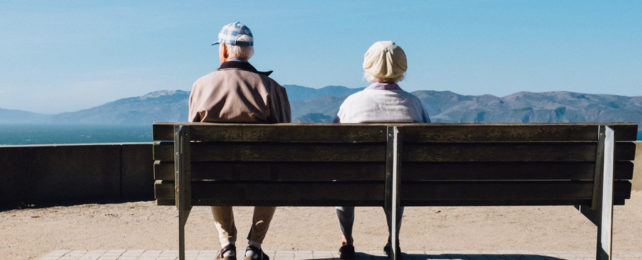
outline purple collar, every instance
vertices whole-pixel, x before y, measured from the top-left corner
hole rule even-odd
[[[372,90],[400,90],[401,88],[395,83],[373,83],[370,85],[365,89]]]

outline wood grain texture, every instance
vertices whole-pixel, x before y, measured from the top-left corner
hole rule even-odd
[[[595,170],[595,164],[592,162],[464,162],[442,163],[418,163],[406,162],[403,166],[403,181],[420,181],[475,180],[481,180],[485,181],[492,180],[582,180],[593,181]],[[615,179],[628,180],[632,179],[633,165],[630,161],[624,161],[615,163]]]
[[[554,124],[538,124],[528,123],[526,124],[438,124],[403,126],[401,129],[405,136],[405,140],[412,142],[444,142],[448,143],[459,142],[543,142],[566,141],[596,141],[598,133],[598,124],[570,124],[566,123]],[[636,140],[637,134],[637,128],[635,124],[613,124],[618,134],[616,140]]]
[[[467,182],[451,181],[453,182],[422,182],[404,183],[401,200],[403,205],[421,205],[425,206],[436,205],[577,205],[590,203],[593,192],[593,182],[544,181],[524,182],[477,182],[473,181]],[[614,184],[614,198],[619,202],[630,197],[630,181],[619,181]]]
[[[196,162],[192,164],[192,177],[194,180],[205,179],[213,179],[221,181],[300,181],[308,182],[327,181],[333,180],[340,181],[383,181],[385,168],[385,163],[381,162],[348,162],[344,163],[338,162]],[[157,161],[154,166],[155,180],[173,180],[173,162],[166,162]]]
[[[404,161],[412,162],[431,161],[429,162],[485,161],[595,161],[595,155],[596,143],[578,142],[558,142],[554,143],[426,143],[422,144],[410,143],[404,143],[405,151],[402,156]],[[338,144],[316,143],[305,144],[287,143],[192,143],[192,160],[197,162],[204,161],[272,161],[276,162],[301,161],[373,162],[385,160],[385,144],[373,143]],[[173,144],[169,142],[155,142],[154,147],[154,160],[173,161]],[[615,157],[617,161],[628,160],[633,160],[635,155],[635,144],[631,142],[616,143]]]
[[[276,142],[381,142],[385,141],[385,130],[387,125],[395,125],[400,126],[402,133],[408,136],[407,140],[414,140],[418,142],[492,142],[509,141],[595,141],[597,137],[597,127],[602,124],[607,124],[615,129],[617,141],[627,140],[634,141],[637,136],[637,125],[632,123],[521,123],[499,124],[463,124],[459,123],[443,124],[439,123],[427,124],[295,124],[239,124],[217,123],[195,123],[178,122],[174,123],[153,123],[154,140],[172,140],[173,125],[177,124],[190,126],[196,140],[217,141],[253,142],[257,141]]]
[[[444,205],[471,206],[494,205],[575,205],[591,203],[593,183],[587,182],[572,182],[540,181],[538,182],[424,182],[404,183],[401,192],[401,204],[407,206],[433,206]],[[193,182],[193,205],[234,205],[247,206],[251,205],[278,206],[324,206],[345,205],[368,206],[383,206],[384,198],[384,183],[356,183],[352,182],[318,183],[294,183],[252,182]],[[630,198],[630,181],[616,181],[614,187],[614,202],[621,205],[625,199]],[[157,181],[155,186],[156,192],[156,199],[160,201],[171,201],[173,197],[173,183]]]
[[[364,143],[344,144],[322,143],[313,143],[309,144],[305,143],[192,143],[192,162],[213,161],[234,161],[257,162],[295,162],[299,161],[318,162],[385,162],[385,143]],[[154,152],[155,160],[171,161],[173,157],[173,147],[165,142],[159,145],[154,145]]]
[[[202,162],[192,163],[192,180],[213,179],[223,181],[301,181],[310,182],[334,180],[339,181],[373,181],[382,180],[385,170],[385,163],[370,163],[298,162]],[[453,163],[406,163],[403,167],[403,181],[474,180],[593,180],[595,163],[590,162],[457,162]],[[156,161],[154,168],[155,180],[174,180],[173,162],[166,162]],[[615,178],[619,180],[632,180],[633,163],[626,161],[615,163]]]
[[[403,158],[404,162],[464,162],[487,161],[507,162],[544,161],[548,162],[557,161],[595,161],[595,143],[580,142],[576,143],[562,142],[556,143],[426,143],[422,144],[412,143],[405,143]]]
[[[351,183],[284,183],[262,182],[194,182],[192,187],[193,205],[229,205],[248,206],[252,205],[279,206],[325,206],[348,205],[373,206],[383,206],[384,198],[384,182],[374,183],[369,182]],[[163,182],[157,181],[155,185],[156,191],[156,199],[162,201],[171,201],[174,193],[172,182]]]
[[[271,142],[294,143],[344,143],[367,142],[385,142],[385,133],[386,129],[385,125],[377,125],[355,124],[348,125],[330,124],[226,124],[204,123],[194,123],[189,124],[194,140],[209,142]],[[154,124],[154,140],[168,140],[172,130],[166,125]]]
[[[477,161],[518,162],[580,162],[584,161],[587,162],[595,160],[596,143],[590,142],[543,142],[523,143],[519,142],[515,143],[424,143],[422,144],[405,142],[404,145],[403,162],[473,162]],[[635,152],[635,144],[631,142],[625,142],[616,144],[616,160],[633,160]]]

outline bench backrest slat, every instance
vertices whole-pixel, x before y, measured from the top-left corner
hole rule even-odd
[[[404,142],[403,151],[403,160],[413,162],[439,162],[508,161],[595,161],[596,143],[583,142],[529,143],[455,143],[451,144],[419,143],[412,143]],[[290,161],[319,162],[348,162],[352,161],[375,162],[385,161],[385,143],[332,144],[324,143],[208,143],[192,143],[192,161],[196,162],[207,161],[254,161],[277,162]],[[163,142],[154,146],[155,159],[163,161],[173,161],[174,148],[173,143]],[[616,160],[633,160],[635,153],[635,144],[619,142],[616,151]]]
[[[271,162],[295,162],[299,161],[304,162],[336,162],[340,161],[347,162],[385,162],[385,143],[365,143],[343,144],[313,143],[236,143],[209,142],[205,143],[192,143],[192,162],[215,161]],[[169,143],[163,143],[155,146],[156,158],[163,161],[173,161],[173,144]]]
[[[462,142],[466,143],[475,142],[552,142],[558,141],[563,142],[579,142],[584,141],[595,142],[598,134],[598,124],[588,124],[584,123],[546,124],[530,123],[528,124],[431,124],[426,132],[426,125],[410,125],[404,126],[404,139],[419,143],[430,142],[438,142],[451,143]],[[617,123],[615,124],[609,124],[616,132],[616,141],[624,140],[628,141],[637,139],[637,128],[636,124]]]
[[[329,179],[339,181],[374,181],[383,179],[385,168],[385,163],[356,162],[338,163],[319,162],[315,163],[311,162],[196,162],[191,165],[193,174],[191,178],[195,180],[206,179],[213,179],[221,181],[323,181]],[[482,180],[486,181],[499,180],[533,180],[537,179],[548,180],[579,180],[590,181],[594,179],[595,166],[594,162],[553,162],[544,164],[540,162],[508,162],[500,164],[493,162],[421,163],[405,162],[403,166],[403,181],[429,181]],[[154,166],[155,180],[174,180],[174,162],[158,162]],[[632,180],[633,165],[630,161],[616,162],[614,175],[616,180]]]
[[[386,124],[341,124],[341,128],[337,128],[337,124],[216,124],[223,127],[214,128],[200,123],[179,123],[190,126],[194,139],[205,141],[249,142],[380,142],[386,138]],[[598,133],[597,126],[600,124],[590,123],[540,124],[536,123],[522,124],[438,124],[432,123],[429,127],[430,131],[426,131],[426,124],[394,124],[404,127],[404,134],[406,138],[418,142],[496,142],[501,141],[514,142],[525,141],[529,142],[542,141],[595,141]],[[629,123],[608,123],[616,132],[615,141],[627,140],[625,141],[635,140],[637,136],[637,125]],[[154,123],[153,128],[153,140],[173,140],[173,126],[177,123]]]

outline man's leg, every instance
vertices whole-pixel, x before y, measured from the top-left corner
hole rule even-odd
[[[237,236],[237,232],[234,221],[234,217],[232,207],[228,206],[213,206],[211,207],[214,219],[215,225],[219,235],[219,240],[222,248],[230,244],[235,244]]]
[[[248,247],[246,250],[244,259],[249,260],[262,260],[269,259],[269,257],[263,253],[261,245],[266,235],[271,221],[275,211],[276,207],[255,207],[254,210],[252,224],[250,231],[248,235]]]
[[[254,208],[252,224],[250,231],[248,235],[248,240],[253,243],[258,243],[259,248],[265,237],[269,227],[271,221],[277,207],[258,207],[258,206]]]

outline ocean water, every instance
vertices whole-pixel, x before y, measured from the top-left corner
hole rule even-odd
[[[152,125],[129,126],[111,125],[52,125],[20,124],[4,125],[0,124],[0,145],[40,144],[61,144],[84,143],[104,143],[127,142],[152,142]]]
[[[0,124],[0,145],[44,144],[62,144],[85,143],[106,143],[129,142],[152,142],[152,125],[125,126],[115,125],[43,125],[27,124],[5,125]],[[642,141],[642,131],[639,131],[637,139]]]

